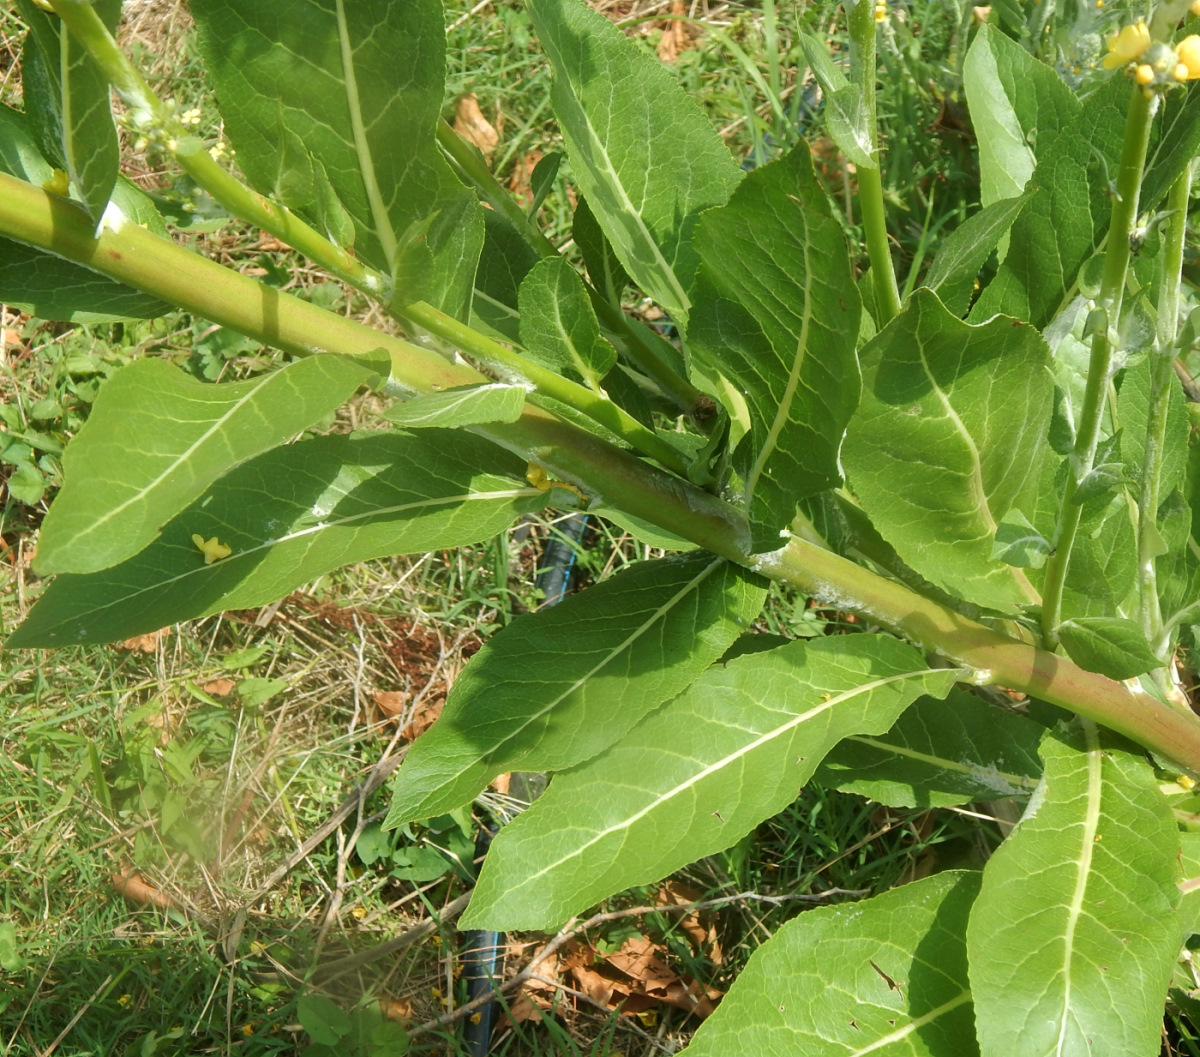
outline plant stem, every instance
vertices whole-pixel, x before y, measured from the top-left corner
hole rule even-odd
[[[686,414],[694,415],[698,407],[709,399],[683,376],[654,343],[635,327],[620,309],[612,304],[589,283],[584,283],[601,325],[621,340],[621,345],[635,367],[654,381],[662,392]],[[504,218],[529,247],[542,259],[558,256],[559,251],[525,213],[513,198],[499,183],[478,152],[442,120],[437,127],[438,142],[463,179],[475,188],[482,199]]]
[[[1174,376],[1175,343],[1178,324],[1180,280],[1186,230],[1186,218],[1191,186],[1191,168],[1189,164],[1172,187],[1167,198],[1167,208],[1170,212],[1165,228],[1157,327],[1157,345],[1151,352],[1150,390],[1138,509],[1138,554],[1139,612],[1143,630],[1148,642],[1155,643],[1163,630],[1156,576],[1156,560],[1163,548],[1157,524],[1168,412]]]
[[[1200,773],[1200,720],[1167,707],[1146,695],[977,623],[840,556],[795,538],[775,554],[751,556],[745,517],[739,509],[528,403],[518,422],[475,427],[475,431],[564,479],[700,546],[828,602],[854,610],[971,670],[977,682],[991,681],[1051,701],[1121,732],[1154,751]],[[128,222],[94,237],[89,217],[77,204],[0,173],[0,233],[45,250],[295,354],[388,355],[394,384],[412,392],[430,392],[483,380],[475,370],[258,283]]]
[[[1059,527],[1054,549],[1047,562],[1043,591],[1042,616],[1043,637],[1048,649],[1057,646],[1063,592],[1072,550],[1082,515],[1082,504],[1075,502],[1077,490],[1093,469],[1113,360],[1113,337],[1118,331],[1131,245],[1137,218],[1140,190],[1153,114],[1156,110],[1157,95],[1146,96],[1140,87],[1132,88],[1121,159],[1113,195],[1098,310],[1104,314],[1093,336],[1087,381],[1081,415],[1059,513]]]
[[[209,154],[200,140],[188,133],[171,107],[160,100],[119,48],[89,0],[52,0],[54,9],[131,110],[134,124],[174,157],[186,173],[217,200],[229,213],[264,229],[343,280],[386,303],[391,297],[391,279],[365,266],[285,208],[252,191],[225,170]]]
[[[877,31],[871,0],[848,0],[847,7],[850,42],[851,80],[862,93],[871,153],[875,163],[872,168],[857,167],[858,195],[878,314],[877,324],[881,329],[901,311],[901,303],[888,239],[879,160],[876,91],[876,47]]]

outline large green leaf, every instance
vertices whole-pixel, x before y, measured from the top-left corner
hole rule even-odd
[[[1151,397],[1152,375],[1156,353],[1152,353],[1139,363],[1124,372],[1117,404],[1117,418],[1121,428],[1121,454],[1127,478],[1140,483],[1143,470],[1143,456],[1147,446],[1147,420]],[[1167,391],[1168,404],[1159,480],[1159,494],[1164,497],[1182,484],[1188,455],[1189,422],[1184,394],[1171,373],[1171,383]],[[1168,363],[1163,365],[1170,374],[1170,367]]]
[[[825,758],[814,776],[819,782],[896,807],[938,807],[1032,793],[1042,770],[1036,751],[1042,728],[1030,720],[987,704],[974,695],[955,688],[944,700],[923,697],[906,710],[892,729],[879,736],[854,735],[845,739]]]
[[[756,617],[766,594],[761,580],[708,553],[646,562],[536,615],[525,617],[496,635],[472,660],[453,687],[440,720],[413,745],[396,781],[388,825],[439,814],[470,800],[496,775],[511,770],[556,770],[588,760],[623,735],[649,711],[681,691],[725,651]]]
[[[1193,82],[1187,85],[1187,91],[1165,92],[1161,107],[1161,116],[1155,123],[1155,137],[1149,150],[1139,205],[1142,210],[1152,209],[1159,204],[1183,170],[1200,152],[1200,86]]]
[[[717,1011],[701,1026],[684,1052],[689,1057],[845,1057],[870,1053],[883,1057],[968,1057],[977,1054],[963,932],[980,883],[978,872],[950,871],[920,880],[868,900],[809,910],[786,924],[753,955]]]
[[[702,260],[689,335],[693,349],[733,382],[751,411],[751,435],[738,446],[737,459],[749,503],[755,548],[771,550],[779,547],[779,531],[793,521],[798,500],[840,483],[838,457],[842,435],[858,401],[860,381],[855,349],[861,308],[841,227],[831,214],[825,193],[814,176],[809,148],[803,143],[784,158],[750,174],[725,207],[706,213],[697,226],[696,243]]]
[[[521,386],[498,383],[458,387],[431,394],[423,395],[395,405],[382,415],[394,424],[411,428],[436,426],[446,428],[460,427],[484,423],[516,421],[521,416],[528,390]]]
[[[38,51],[44,76],[29,79],[24,102],[27,110],[38,110],[41,122],[53,124],[61,140],[58,145],[73,186],[95,223],[100,221],[118,177],[120,163],[118,139],[111,107],[111,93],[107,78],[56,16],[28,0],[17,1]],[[121,0],[93,0],[98,16],[111,32],[121,19]]]
[[[1042,329],[1056,317],[1072,295],[1082,266],[1090,259],[1107,233],[1111,206],[1109,182],[1115,175],[1122,146],[1130,85],[1124,78],[1115,78],[1091,94],[1068,125],[1052,132],[1037,129],[1036,166],[1028,184],[1037,191],[1010,229],[1011,245],[997,274],[972,308],[971,319],[982,320],[998,313],[1014,316]]]
[[[967,933],[971,981],[982,1053],[987,1057],[1082,1057],[1102,1053],[1133,1057],[1159,1054],[1163,999],[1180,942],[1179,901],[1179,836],[1170,811],[1145,757],[1101,736],[1093,724],[1080,721],[1047,733],[1041,746],[1046,776],[1019,825],[989,861]]]
[[[1034,480],[1044,455],[1053,395],[1046,345],[1034,329],[1001,317],[974,327],[949,314],[932,293],[918,289],[907,307],[862,352],[864,381],[862,402],[848,429],[843,456],[850,482],[877,529],[911,567],[938,587],[982,605],[1000,607],[1033,601],[1037,596],[1022,571],[992,557],[996,527]]]
[[[545,259],[533,267],[521,282],[519,294],[520,328],[521,342],[530,358],[543,366],[581,381],[598,391],[601,380],[616,362],[616,350],[601,337],[598,321],[582,281],[565,258],[556,256]]]
[[[463,925],[504,929],[553,929],[571,916],[618,890],[655,880],[692,861],[731,846],[757,824],[789,804],[827,752],[852,733],[883,734],[914,699],[923,694],[945,695],[957,674],[954,670],[931,669],[915,649],[884,635],[855,635],[794,642],[770,651],[744,655],[709,670],[678,697],[650,715],[604,753],[555,778],[546,794],[500,833],[490,851]]]
[[[344,214],[353,222],[353,249],[359,258],[393,276],[404,264],[406,236],[435,213],[426,238],[434,263],[422,284],[421,297],[459,318],[466,318],[483,235],[481,210],[472,192],[457,179],[435,145],[435,130],[442,103],[444,78],[444,24],[439,0],[309,0],[303,3],[281,3],[277,0],[196,0],[190,7],[198,23],[200,48],[220,100],[226,135],[237,149],[239,165],[256,189],[285,203],[340,242],[345,241],[336,219]],[[405,290],[398,289],[397,303],[406,303]]]
[[[172,309],[164,302],[55,255],[0,238],[0,301],[43,319],[91,323],[161,316]],[[51,179],[54,170],[36,145],[26,115],[0,105],[0,171],[40,186]],[[165,234],[163,223],[147,196],[123,179],[113,187],[112,200],[125,216]]]
[[[64,486],[44,520],[35,564],[39,573],[89,573],[112,566],[138,552],[156,537],[160,528],[232,467],[293,437],[339,405],[374,374],[369,363],[332,356],[312,356],[248,381],[217,385],[202,383],[161,359],[140,359],[117,372],[102,388],[91,415],[67,449],[63,460]]]
[[[567,147],[574,178],[628,274],[680,324],[685,324],[690,306],[687,291],[697,263],[690,232],[699,211],[725,203],[742,172],[704,114],[664,68],[599,14],[577,0],[528,0],[536,34],[553,67],[551,99]]]
[[[460,430],[374,432],[307,439],[261,455],[223,477],[165,527],[155,541],[127,562],[95,574],[58,576],[8,643],[12,647],[42,647],[117,640],[225,609],[248,608],[271,602],[306,582],[350,562],[464,545],[491,537],[523,513],[543,508],[549,497],[521,480],[526,464],[493,445]],[[232,555],[207,566],[191,536],[218,539],[232,548]]]
[[[1021,195],[1033,173],[1042,150],[1056,134],[1077,120],[1081,105],[1073,92],[1064,84],[1055,71],[1009,37],[984,24],[974,38],[963,65],[963,83],[979,148],[981,199],[984,206]]]

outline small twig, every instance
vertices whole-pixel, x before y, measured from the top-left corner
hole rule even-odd
[[[50,1057],[79,1021],[88,1011],[113,980],[113,974],[110,973],[89,999],[84,1002],[68,1023],[45,1051],[43,1051],[44,1057]]]

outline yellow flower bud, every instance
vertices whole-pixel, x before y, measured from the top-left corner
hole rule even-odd
[[[1176,53],[1180,64],[1176,68],[1175,75],[1177,79],[1188,80],[1200,78],[1200,36],[1194,34],[1188,36],[1176,46]],[[1185,78],[1179,78],[1179,66],[1186,68],[1187,74]]]
[[[1153,83],[1155,76],[1153,68],[1150,65],[1142,64],[1136,67],[1135,75],[1135,79],[1138,84],[1144,86]]]
[[[1149,47],[1151,43],[1149,29],[1143,20],[1135,24],[1127,25],[1108,41],[1109,54],[1104,58],[1103,64],[1106,69],[1113,69],[1139,59]]]
[[[1190,6],[1190,11],[1193,16],[1200,17],[1200,0],[1193,0]]]

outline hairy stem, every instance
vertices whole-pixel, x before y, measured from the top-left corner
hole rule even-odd
[[[1119,324],[1131,245],[1137,218],[1140,190],[1151,125],[1158,96],[1147,97],[1140,88],[1134,86],[1128,108],[1124,142],[1116,184],[1113,193],[1100,296],[1096,307],[1101,317],[1094,331],[1081,418],[1059,513],[1059,526],[1054,549],[1047,563],[1043,593],[1042,626],[1046,646],[1057,646],[1063,591],[1072,551],[1082,515],[1082,504],[1075,501],[1080,486],[1093,470],[1113,361],[1114,339]]]
[[[874,19],[874,5],[868,0],[849,0],[847,7],[850,38],[851,80],[862,92],[871,152],[875,165],[871,168],[859,167],[857,172],[858,192],[878,316],[877,322],[880,329],[899,313],[901,304],[888,238],[879,163],[876,91],[876,44],[877,26]]]
[[[476,431],[589,492],[707,549],[835,605],[854,610],[971,670],[974,679],[1021,690],[1100,722],[1192,770],[1200,773],[1200,721],[1105,677],[1083,671],[1069,661],[974,622],[897,583],[812,544],[794,538],[775,555],[750,556],[745,516],[733,506],[528,403],[518,422],[477,427]],[[128,222],[94,237],[89,217],[75,203],[0,173],[0,233],[74,262],[296,354],[388,355],[394,384],[412,392],[429,392],[482,380],[478,372],[239,275]]]

